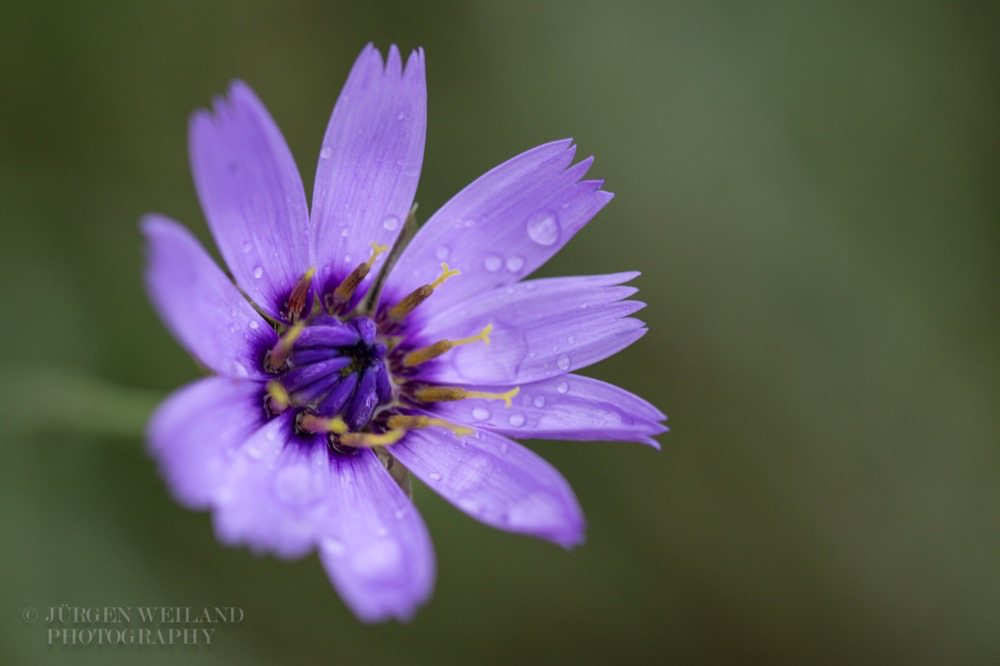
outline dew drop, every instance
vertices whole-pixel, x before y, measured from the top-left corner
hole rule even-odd
[[[538,396],[534,398],[533,403],[536,408],[540,408],[544,407],[546,401],[543,396]]]
[[[323,541],[323,545],[328,552],[334,556],[340,557],[346,554],[347,550],[345,545],[340,541],[333,539],[327,539]]]
[[[429,478],[434,481],[439,481],[443,478],[442,477],[441,473],[433,472],[429,474]]]
[[[396,520],[403,520],[406,516],[409,511],[405,508],[401,508],[394,511],[394,516]]]
[[[327,146],[323,146],[320,152],[320,158],[326,160],[324,159],[329,159],[332,155],[332,149]]]
[[[437,258],[442,261],[447,259],[450,253],[450,249],[446,246],[442,246],[437,249],[435,253]]]
[[[567,382],[563,381],[558,384],[556,388],[557,392],[561,394],[567,393],[569,387]]]
[[[485,258],[484,263],[484,267],[488,272],[493,273],[497,272],[501,267],[503,262],[500,256],[494,255],[490,255]]]
[[[238,312],[236,308],[232,308],[230,311],[230,316],[234,318],[236,318],[238,314]]]
[[[516,272],[522,269],[525,262],[523,258],[519,256],[513,256],[508,258],[506,262],[506,267],[508,271],[512,272]]]
[[[522,427],[525,423],[526,420],[524,416],[519,414],[515,414],[510,416],[508,420],[510,425],[514,427]]]
[[[393,215],[388,215],[383,221],[383,226],[386,230],[393,231],[399,228],[400,224],[399,218]]]
[[[262,267],[259,265],[253,268],[252,274],[254,278],[259,279],[263,276],[263,272],[264,272]]]
[[[501,454],[505,454],[509,451],[509,445],[506,441],[502,441],[500,445],[500,452]]]
[[[235,360],[232,365],[234,374],[239,377],[246,377],[250,375],[246,367],[241,363]]]
[[[570,364],[570,360],[569,355],[563,354],[558,357],[557,361],[557,365],[559,369],[564,370],[568,370]]]
[[[229,329],[230,333],[234,333],[236,332],[236,328],[235,324],[231,324],[229,327]]]
[[[400,121],[404,120],[406,116],[404,112],[400,111],[397,116],[397,120]]]
[[[463,225],[466,228],[470,228],[476,225],[476,220],[472,218],[468,218],[464,220]]]
[[[249,253],[251,252],[253,247],[251,242],[249,241],[248,241],[243,244],[242,249],[243,253]]]
[[[249,326],[250,328],[255,330],[259,328],[259,323],[256,321],[250,321]]]
[[[473,418],[480,421],[487,421],[490,417],[490,413],[487,409],[480,407],[475,407],[472,412]]]
[[[539,245],[547,247],[556,243],[560,235],[560,230],[556,213],[546,209],[541,209],[531,214],[526,221],[526,228],[530,239]]]
[[[248,445],[245,449],[246,455],[253,459],[257,459],[261,458],[263,454],[261,450],[252,445]]]
[[[341,236],[345,238],[349,236],[349,228],[345,226],[345,227],[342,228],[341,232]]]

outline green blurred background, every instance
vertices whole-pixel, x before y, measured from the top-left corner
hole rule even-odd
[[[0,467],[2,663],[289,663],[310,658],[332,663],[764,662],[995,663],[1000,659],[998,336],[998,18],[997,4],[729,2],[706,3],[486,2],[8,3],[0,26],[0,143],[2,362]],[[190,177],[186,151],[187,117],[238,76],[252,84],[281,126],[310,188],[320,139],[349,66],[366,41],[427,49],[430,130],[418,199],[425,216],[491,166],[538,143],[573,135],[617,199],[540,273],[547,275],[637,270],[649,335],[587,373],[628,387],[652,400],[672,417],[661,453],[622,443],[532,442],[571,481],[590,520],[588,544],[574,552],[478,526],[421,486],[416,495],[437,547],[440,573],[434,598],[410,625],[359,626],[332,590],[314,556],[291,564],[217,545],[207,516],[175,505],[143,447],[141,429],[155,402],[199,372],[161,325],[143,295],[138,217],[147,210],[169,213],[208,239]],[[48,648],[44,623],[24,623],[23,607],[76,606],[240,606],[246,620],[217,632],[212,648]]]

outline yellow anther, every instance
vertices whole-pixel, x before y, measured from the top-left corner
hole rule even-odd
[[[446,263],[441,263],[442,270],[442,274],[432,282],[429,286],[432,290],[443,284],[448,279],[455,276],[460,275],[460,271],[457,269],[450,269]]]
[[[473,398],[503,400],[506,408],[511,407],[513,398],[519,393],[520,387],[515,387],[503,393],[485,392],[471,390],[455,387],[428,386],[418,389],[415,393],[415,397],[422,402],[438,402],[455,401]]]
[[[388,427],[393,430],[404,430],[433,427],[442,427],[451,430],[458,437],[474,434],[474,429],[457,425],[441,419],[420,415],[408,416],[410,415],[396,415],[389,418],[387,422]]]
[[[400,322],[411,312],[432,294],[434,290],[442,284],[448,279],[455,276],[460,275],[460,271],[456,269],[450,269],[446,263],[441,263],[442,274],[431,283],[420,286],[390,309],[386,315],[389,320],[393,322]]]
[[[286,314],[289,320],[293,322],[297,321],[306,310],[306,299],[311,283],[316,271],[316,267],[311,267],[298,281],[287,299],[286,310]]]
[[[479,334],[465,338],[454,340],[442,340],[426,347],[421,348],[407,354],[403,360],[403,364],[408,367],[415,366],[438,357],[455,347],[481,341],[488,345],[491,344],[488,335],[492,331],[493,325],[488,323]]]
[[[379,256],[390,249],[390,245],[380,245],[371,240],[370,244],[373,250],[371,255],[365,264],[369,269],[372,267]]]
[[[291,403],[291,400],[287,391],[279,381],[273,380],[267,383],[266,388],[268,399],[268,409],[275,414],[280,414],[287,410]]]
[[[382,433],[347,433],[339,436],[339,443],[345,446],[359,448],[366,448],[391,445],[400,440],[405,434],[406,430],[390,430]]]
[[[332,295],[332,300],[334,302],[327,305],[331,306],[339,306],[345,304],[350,300],[359,284],[368,274],[378,257],[385,252],[389,250],[390,246],[386,245],[380,245],[372,241],[370,244],[372,248],[372,253],[367,261],[357,266],[340,284],[334,291]]]
[[[334,433],[340,435],[347,433],[349,429],[346,423],[341,417],[337,416],[330,418],[326,418],[307,413],[303,413],[297,422],[300,429],[313,434],[319,434]]]
[[[305,322],[297,322],[286,331],[279,339],[271,349],[266,361],[267,368],[273,372],[277,372],[284,364],[291,352],[293,344],[301,334],[305,327]]]

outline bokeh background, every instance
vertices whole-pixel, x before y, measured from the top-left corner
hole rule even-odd
[[[993,663],[1000,659],[1000,452],[998,322],[998,5],[948,2],[801,3],[728,1],[670,3],[532,2],[71,2],[7,3],[0,24],[0,273],[2,280],[0,495],[0,662],[21,663],[294,663],[309,659],[380,664],[740,662]],[[481,527],[420,486],[415,492],[438,549],[439,573],[434,600],[408,625],[360,626],[332,590],[314,556],[290,564],[217,545],[207,516],[175,505],[143,448],[142,427],[156,401],[199,373],[154,315],[142,291],[138,217],[147,210],[169,213],[209,239],[190,179],[186,150],[187,117],[238,76],[253,85],[280,125],[304,174],[307,193],[329,112],[357,52],[367,42],[427,50],[430,128],[418,200],[427,214],[488,168],[538,143],[573,135],[617,197],[541,274],[580,274],[637,269],[650,333],[629,350],[590,369],[589,374],[633,388],[671,415],[662,453],[623,443],[532,442],[571,481],[590,520],[588,544],[573,552]],[[245,622],[218,630],[212,648],[47,648],[44,623],[24,623],[22,608],[60,606],[239,606]]]

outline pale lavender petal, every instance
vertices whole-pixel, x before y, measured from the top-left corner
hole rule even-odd
[[[205,509],[210,507],[228,482],[236,452],[263,423],[262,397],[264,389],[260,382],[212,377],[199,380],[175,392],[159,406],[149,423],[147,431],[149,447],[174,495],[179,502],[192,509]]]
[[[229,482],[219,495],[213,519],[218,539],[230,545],[245,545],[255,552],[269,552],[284,558],[299,557],[309,552],[318,540],[322,528],[329,524],[331,483],[327,446],[321,437],[302,439],[293,434],[294,412],[287,412],[261,427],[243,446],[234,459]]]
[[[282,135],[265,108],[246,84],[236,80],[231,86],[228,98],[216,98],[212,113],[201,111],[192,116],[189,135],[189,147],[195,183],[206,217],[220,251],[236,281],[249,297],[272,316],[279,316],[285,301],[295,284],[310,268],[309,219],[303,187],[296,165]]]
[[[585,523],[580,507],[569,485],[555,468],[527,448],[498,434],[481,430],[460,440],[447,431],[427,429],[410,431],[402,441],[390,447],[390,453],[426,484],[467,514],[493,527],[547,539],[568,548],[582,542]]]
[[[612,194],[598,189],[604,181],[580,181],[592,161],[588,159],[568,169],[576,151],[569,139],[540,146],[524,153],[495,168],[461,191],[428,220],[402,254],[385,284],[381,306],[390,307],[413,290],[434,280],[439,274],[442,261],[462,273],[437,289],[432,297],[418,308],[426,312],[440,310],[490,289],[515,282],[529,274],[551,257],[612,198]]]
[[[369,43],[357,59],[334,109],[321,148],[313,196],[312,218],[314,226],[313,246],[319,269],[318,281],[326,293],[334,289],[357,265],[366,261],[371,253],[371,242],[392,245],[399,234],[413,201],[422,163],[426,126],[426,92],[423,50],[412,52],[403,69],[398,48],[391,46],[385,65],[379,51]],[[380,262],[355,291],[355,301],[363,295],[381,267]]]
[[[648,402],[624,389],[592,378],[571,374],[566,374],[537,382],[521,385],[509,408],[501,401],[476,398],[428,405],[429,409],[445,420],[486,428],[511,437],[549,439],[634,441],[648,444],[659,450],[659,444],[651,437],[666,431],[665,427],[658,422],[666,417]],[[503,393],[516,387],[479,386],[466,388],[488,392]]]
[[[644,306],[641,302],[620,300],[636,293],[634,287],[614,286],[635,277],[636,272],[610,275],[539,279],[492,290],[437,314],[406,342],[406,349],[421,347],[442,339],[458,339],[473,336],[491,324],[490,345],[478,342],[457,347],[436,359],[418,366],[416,376],[428,382],[498,385],[528,383],[555,376],[590,365],[626,347],[646,332],[643,322],[628,316]]]
[[[182,226],[162,216],[150,215],[144,218],[141,225],[148,242],[147,254],[146,287],[152,301],[165,324],[173,334],[198,361],[219,374],[234,377],[263,376],[261,361],[266,350],[278,339],[273,330],[216,265],[194,237]]]
[[[434,553],[426,527],[413,503],[403,492],[371,451],[363,450],[352,456],[335,456],[331,458],[332,480],[329,491],[331,516],[319,545],[321,561],[337,590],[360,619],[371,622],[392,618],[407,620],[431,593],[435,575]]]

